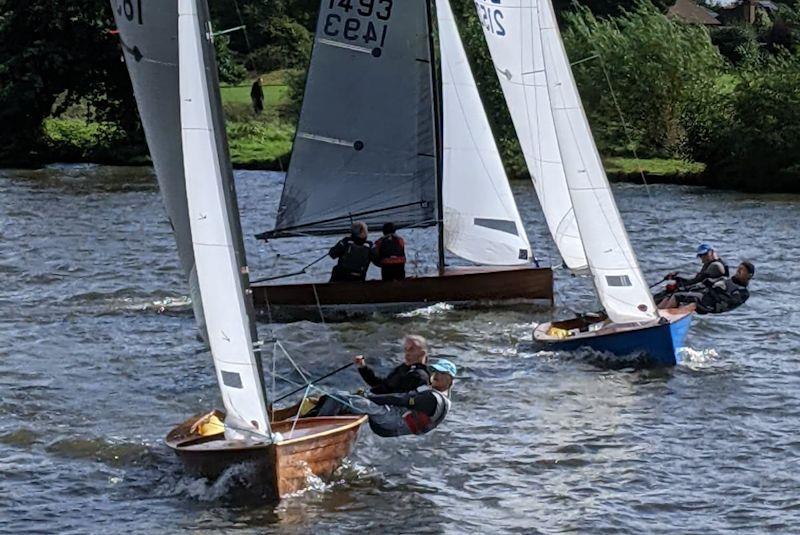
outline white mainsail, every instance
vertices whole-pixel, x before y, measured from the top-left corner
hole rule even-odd
[[[236,239],[223,183],[223,166],[229,166],[226,154],[221,154],[215,136],[226,134],[215,131],[212,106],[221,104],[212,102],[204,48],[210,39],[209,28],[199,21],[197,0],[179,0],[178,36],[179,42],[179,74],[181,127],[188,207],[196,266],[211,350],[226,412],[226,438],[240,438],[242,432],[269,439],[270,434],[262,379],[255,356],[253,335],[250,328],[244,291],[240,278],[240,268],[234,244]]]
[[[459,33],[448,0],[435,0],[439,32],[442,74],[443,106],[443,190],[445,247],[452,253],[473,262],[486,265],[513,265],[530,263],[532,256],[529,242],[516,205]]]
[[[551,234],[566,266],[574,271],[585,270],[588,266],[573,210],[557,140],[544,68],[543,48],[536,0],[504,0],[500,2],[488,0],[475,0],[476,8],[483,27],[484,33],[531,177]]]
[[[544,59],[544,73],[550,97],[549,101],[553,114],[556,134],[575,216],[598,294],[611,320],[617,323],[649,321],[658,318],[656,307],[629,240],[617,207],[588,123],[560,34],[551,0],[513,0],[518,4],[537,4]]]

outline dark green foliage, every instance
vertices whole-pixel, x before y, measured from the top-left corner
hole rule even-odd
[[[634,10],[612,19],[598,19],[585,7],[565,16],[567,29],[564,33],[565,42],[572,62],[599,56],[576,65],[573,70],[599,146],[603,153],[630,155],[633,148],[646,157],[680,157],[684,154],[686,137],[681,119],[685,104],[721,73],[723,62],[717,50],[711,43],[705,28],[677,23],[666,18],[650,2],[638,1]],[[620,109],[629,128],[630,142],[620,115]]]
[[[214,38],[214,42],[220,83],[234,85],[243,81],[247,75],[245,67],[235,59],[229,47],[229,37],[225,35]]]
[[[73,0],[66,2],[51,0],[0,0],[0,125],[0,161],[30,163],[41,149],[43,120],[53,113],[57,115],[76,103],[86,103],[88,117],[94,121],[115,123],[124,134],[122,138],[129,142],[131,135],[140,135],[130,82],[119,50],[118,39],[109,33],[114,27],[108,0]]]
[[[758,54],[758,44],[756,32],[754,28],[743,24],[738,25],[724,26],[712,28],[710,32],[712,43],[717,46],[721,54],[734,65],[738,65],[743,60],[747,57],[751,57]]]
[[[692,119],[688,130],[694,158],[707,162],[714,185],[758,191],[797,191],[800,184],[800,62],[800,56],[785,53],[748,66],[739,72],[732,86],[726,90],[705,93],[692,104],[691,115]]]

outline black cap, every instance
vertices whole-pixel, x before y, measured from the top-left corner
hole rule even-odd
[[[740,263],[743,266],[747,269],[748,273],[752,276],[754,276],[755,272],[755,270],[754,266],[751,262],[747,261],[744,261]]]
[[[394,224],[390,222],[383,224],[382,231],[384,235],[386,235],[394,233],[396,229]]]

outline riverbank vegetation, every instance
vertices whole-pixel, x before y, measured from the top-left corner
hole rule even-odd
[[[600,151],[612,178],[638,181],[642,170],[655,181],[673,181],[757,191],[800,191],[800,1],[776,2],[777,10],[761,13],[756,20],[711,27],[689,24],[664,16],[670,1],[573,2],[557,0],[563,36]],[[126,71],[122,64],[107,0],[73,0],[54,13],[45,0],[0,0],[0,120],[11,127],[0,132],[0,161],[7,165],[34,165],[50,161],[146,162],[146,149]],[[242,5],[238,13],[232,0],[210,2],[217,28],[247,25],[247,34],[237,31],[217,41],[222,91],[232,158],[239,167],[284,169],[288,162],[302,91],[303,70],[310,54],[318,0],[259,0]],[[471,0],[452,0],[480,88],[510,176],[523,177],[527,173]],[[250,85],[258,73],[263,73],[265,112],[255,115],[250,104]]]

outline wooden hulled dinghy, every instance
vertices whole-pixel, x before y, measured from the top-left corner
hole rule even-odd
[[[299,419],[293,429],[293,419],[271,423],[272,435],[280,438],[271,443],[242,440],[226,440],[224,431],[203,437],[195,424],[208,415],[198,415],[184,422],[172,430],[166,437],[166,444],[177,453],[189,473],[215,480],[229,467],[244,463],[254,463],[253,470],[258,471],[259,479],[266,482],[272,498],[278,500],[306,487],[310,476],[328,479],[352,450],[357,439],[359,429],[366,420],[367,416],[348,416],[307,418]],[[222,411],[215,411],[215,416],[223,422],[225,416]]]
[[[324,312],[337,311],[358,311],[360,304],[364,310],[375,310],[374,305],[381,305],[387,309],[412,308],[438,302],[462,304],[466,303],[501,304],[505,301],[526,301],[543,300],[551,304],[553,300],[553,274],[551,269],[526,266],[511,266],[507,267],[455,267],[446,269],[443,275],[436,275],[408,278],[402,281],[378,281],[326,283],[316,284],[252,285],[254,303],[257,309],[265,309],[269,305],[277,316],[317,315],[317,298]]]
[[[363,17],[362,24],[385,28],[384,12],[376,7],[373,15],[355,15],[343,4],[321,1],[316,39],[312,52],[297,133],[273,229],[256,236],[266,240],[312,236],[340,236],[348,233],[354,220],[364,221],[373,232],[389,222],[401,229],[437,227],[438,274],[388,282],[253,285],[255,307],[279,306],[278,315],[298,313],[313,319],[301,309],[307,306],[318,318],[317,305],[346,312],[391,311],[439,302],[487,304],[539,299],[552,302],[552,270],[538,267],[494,138],[450,6],[433,0],[416,2],[395,2],[391,11],[392,28],[381,45],[355,46],[342,31],[331,32],[330,21]],[[445,251],[476,265],[474,269],[446,268]],[[574,225],[562,213],[551,215],[546,218],[564,234]]]
[[[680,349],[689,330],[694,310],[694,305],[673,309],[659,310],[659,319],[648,322],[625,324],[611,323],[605,315],[583,316],[569,320],[544,323],[537,326],[534,331],[534,340],[548,349],[556,351],[569,351],[583,348],[587,348],[620,356],[642,353],[646,355],[648,364],[656,366],[674,366],[680,362]]]
[[[296,422],[273,422],[269,411],[261,357],[262,342],[258,338],[234,181],[227,145],[209,11],[206,0],[180,0],[176,2],[142,1],[149,15],[135,22],[123,16],[123,10],[114,10],[135,91],[151,149],[167,140],[170,150],[153,150],[156,172],[167,186],[162,188],[178,243],[188,253],[181,256],[192,291],[198,323],[205,331],[225,412],[208,415],[209,425],[193,418],[169,432],[166,443],[182,457],[191,471],[215,478],[229,465],[248,460],[263,461],[269,469],[260,474],[267,486],[272,485],[276,499],[304,487],[310,474],[328,477],[352,448],[365,417],[319,418]]]

